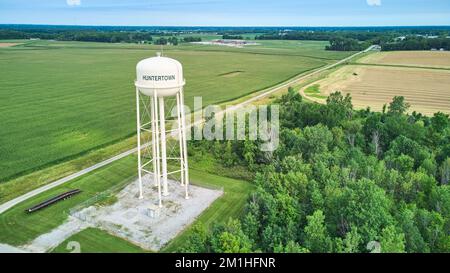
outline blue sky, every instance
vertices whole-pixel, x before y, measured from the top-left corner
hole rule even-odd
[[[163,26],[371,26],[416,25],[450,25],[450,0],[320,0],[181,0],[54,0],[0,0],[0,24],[56,24],[79,25],[141,25],[150,26],[154,25]]]

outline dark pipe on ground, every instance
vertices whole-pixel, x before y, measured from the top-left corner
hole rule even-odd
[[[77,189],[76,189],[64,193],[57,196],[49,199],[34,206],[28,209],[26,209],[26,212],[31,213],[39,210],[49,206],[58,202],[62,200],[64,200],[73,196],[81,192],[81,190]]]

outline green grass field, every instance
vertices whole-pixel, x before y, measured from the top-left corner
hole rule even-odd
[[[304,92],[306,92],[304,93],[310,97],[312,97],[322,99],[326,99],[327,97],[328,96],[321,95],[320,90],[320,86],[319,84],[315,84],[306,88]]]
[[[143,58],[154,56],[159,47],[147,45],[42,41],[24,41],[23,45],[7,48],[0,48],[0,127],[0,181],[5,181],[79,156],[89,151],[110,145],[133,135],[135,131],[135,99],[133,83],[136,63]],[[202,96],[204,105],[232,100],[242,96],[274,85],[299,74],[333,62],[352,53],[350,52],[332,52],[323,50],[327,42],[291,41],[260,41],[261,45],[242,49],[214,46],[206,46],[186,44],[174,47],[166,47],[164,51],[166,56],[176,58],[183,63],[187,80],[186,93],[186,104],[192,104],[193,96]],[[230,77],[226,75],[234,71],[242,71]]]
[[[104,191],[114,186],[126,183],[136,177],[136,156],[129,156],[91,173],[58,187],[41,194],[18,205],[0,215],[0,243],[4,243],[17,246],[28,243],[40,235],[49,232],[67,220],[70,209]],[[246,200],[253,187],[250,183],[240,180],[227,178],[208,173],[204,170],[190,169],[190,175],[191,183],[201,186],[218,187],[224,187],[224,195],[213,203],[196,221],[200,221],[208,226],[212,223],[224,221],[231,217],[238,217],[242,211]],[[97,229],[93,228],[81,232],[69,238],[54,250],[58,252],[71,252],[65,248],[68,242],[75,241],[80,243],[85,252],[140,252],[144,250],[124,240],[110,235]],[[81,189],[83,193],[32,214],[26,214],[25,209],[54,196],[71,189]],[[173,240],[166,251],[173,251],[182,244],[185,237],[189,235],[190,228]],[[194,169],[196,164],[193,162]]]
[[[34,239],[40,235],[48,232],[55,228],[64,222],[68,217],[69,210],[77,205],[114,186],[132,180],[136,175],[136,157],[129,156],[93,172],[55,188],[47,191],[16,206],[0,215],[0,242],[12,245],[22,245]],[[51,197],[72,189],[81,189],[82,193],[37,212],[28,215],[24,210]]]
[[[52,252],[55,253],[67,253],[72,251],[72,249],[68,247],[69,242],[78,242],[80,245],[80,249],[81,253],[141,253],[146,251],[139,247],[127,241],[111,235],[106,232],[99,229],[93,228],[88,228],[72,236],[67,240],[63,243],[56,247]]]
[[[242,212],[245,203],[254,186],[247,182],[239,180],[222,177],[194,169],[190,169],[190,176],[193,184],[201,186],[212,187],[224,187],[224,195],[217,200],[199,216],[195,223],[201,222],[209,227],[212,223],[219,223],[224,222],[231,217],[237,218]],[[140,248],[120,238],[110,235],[103,231],[94,228],[90,228],[72,236],[55,248],[53,252],[71,252],[67,248],[67,244],[72,241],[80,243],[82,252],[92,252],[101,253],[118,252],[122,253],[133,252],[144,252]],[[173,252],[183,245],[186,238],[191,232],[191,226],[171,241],[167,247],[162,250],[164,252]]]

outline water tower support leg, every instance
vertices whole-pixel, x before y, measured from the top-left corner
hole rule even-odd
[[[159,101],[160,120],[161,142],[161,155],[162,173],[163,195],[164,196],[170,195],[169,194],[168,190],[167,171],[167,159],[166,148],[166,144],[165,115],[164,98],[160,96]]]
[[[152,133],[151,137],[152,145],[152,151],[153,171],[153,178],[154,186],[158,186],[158,182],[156,178],[157,170],[157,158],[156,147],[158,144],[156,141],[156,132],[155,127],[156,119],[155,106],[154,108],[153,98],[150,99],[151,109],[151,127]]]
[[[159,136],[158,117],[158,100],[157,93],[158,92],[154,91],[153,101],[155,118],[154,122],[155,126],[155,136],[154,134],[156,145],[156,156],[155,158],[157,162],[157,166],[155,175],[154,175],[158,185],[158,189],[159,207],[162,207],[161,187],[160,174],[160,161],[159,140]]]
[[[183,141],[184,139],[182,131],[181,120],[181,111],[182,107],[180,101],[180,93],[177,93],[176,97],[177,109],[178,129],[179,145],[180,165],[180,178],[181,186],[184,186],[184,165],[183,146]]]
[[[181,112],[181,118],[183,141],[183,155],[184,165],[185,185],[185,199],[189,199],[189,194],[188,190],[189,182],[188,163],[187,156],[187,150],[186,131],[186,127],[185,123],[186,121],[184,109],[184,93],[183,88],[180,92],[180,100],[182,109]]]
[[[141,138],[140,134],[141,130],[140,111],[140,96],[139,91],[136,87],[136,103],[137,109],[136,107],[137,115],[137,141],[138,151],[137,149],[138,155],[138,173],[139,193],[139,199],[143,199],[142,179],[141,170]]]

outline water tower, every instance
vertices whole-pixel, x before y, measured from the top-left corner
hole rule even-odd
[[[136,67],[137,73],[137,78],[135,82],[136,90],[138,154],[139,198],[143,199],[143,185],[142,176],[146,174],[153,175],[154,184],[158,189],[159,206],[162,207],[162,196],[169,195],[168,186],[168,176],[177,174],[182,185],[185,189],[185,198],[189,199],[188,188],[189,182],[186,137],[186,132],[183,88],[185,84],[182,66],[179,62],[171,58],[163,57],[158,53],[156,57],[145,59],[139,62]],[[167,131],[166,101],[176,99],[176,118],[171,120],[173,129]],[[177,149],[171,148],[168,152],[168,138],[175,135],[178,136]],[[168,171],[168,160],[173,161],[180,161],[175,164],[170,164],[170,171]],[[170,139],[170,143],[174,143],[174,139]]]

